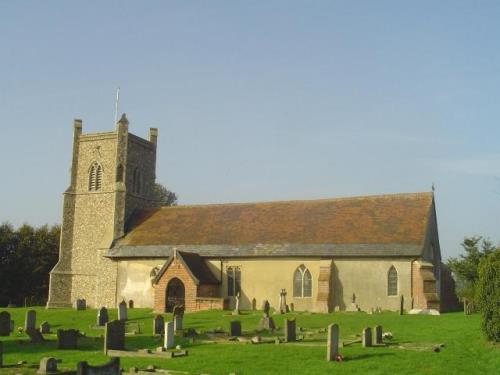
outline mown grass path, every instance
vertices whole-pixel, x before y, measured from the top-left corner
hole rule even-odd
[[[297,318],[297,326],[313,331],[333,323],[339,324],[341,340],[353,339],[364,327],[382,325],[384,332],[389,331],[394,335],[391,346],[363,349],[359,343],[340,349],[345,361],[340,363],[326,362],[326,333],[316,333],[302,342],[287,344],[264,344],[256,345],[226,342],[210,343],[195,342],[191,344],[187,339],[176,337],[176,341],[189,351],[189,356],[170,360],[154,360],[142,358],[122,358],[122,367],[127,370],[133,366],[144,368],[151,363],[161,368],[186,371],[193,373],[227,374],[234,371],[239,375],[252,374],[500,374],[500,347],[485,341],[480,330],[480,315],[465,316],[461,313],[450,313],[439,316],[400,316],[394,313],[386,313],[370,315],[362,313],[338,313],[328,314],[290,313],[285,316]],[[42,308],[34,308],[37,312],[37,327],[43,320],[51,323],[53,335],[46,335],[48,342],[41,344],[30,344],[26,335],[15,333],[8,337],[0,337],[4,344],[4,364],[9,365],[25,359],[29,366],[36,366],[42,357],[51,356],[64,360],[58,367],[65,369],[74,369],[79,361],[86,360],[92,364],[100,364],[109,360],[103,353],[102,330],[88,328],[96,323],[96,310],[77,311],[71,310],[46,310]],[[229,322],[236,319],[242,322],[243,333],[249,337],[256,335],[255,331],[262,312],[246,312],[236,318],[224,310],[185,314],[184,328],[194,328],[198,331],[205,331],[220,327],[227,331]],[[126,337],[126,348],[132,350],[148,348],[153,349],[161,345],[161,340],[152,337],[152,319],[154,315],[150,309],[130,309],[129,322],[140,322],[141,334]],[[79,350],[56,350],[56,333],[58,328],[77,328],[88,336],[79,340]],[[445,343],[441,352],[405,350],[398,347],[415,344],[427,345]],[[15,322],[16,329],[24,325],[25,308],[1,309],[9,311]],[[0,373],[34,373],[37,369],[25,367],[24,368],[0,369]],[[279,327],[283,327],[284,316],[275,315],[274,320]],[[117,319],[117,310],[110,310],[110,319]],[[171,319],[170,314],[165,314],[165,320]]]

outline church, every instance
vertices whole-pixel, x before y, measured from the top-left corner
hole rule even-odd
[[[171,311],[174,305],[182,303],[187,311],[234,308],[238,295],[240,309],[259,308],[266,299],[277,309],[281,291],[286,292],[286,301],[298,311],[325,312],[352,310],[368,311],[372,309],[398,310],[402,299],[406,310],[425,309],[448,310],[453,300],[453,282],[449,270],[442,264],[434,197],[433,192],[411,193],[313,200],[193,205],[161,207],[154,194],[158,129],[150,128],[148,140],[129,133],[129,122],[124,114],[113,131],[87,134],[82,132],[82,120],[74,120],[72,161],[69,186],[63,195],[63,213],[59,260],[50,274],[50,287],[47,308],[71,307],[77,299],[85,299],[88,307],[112,307],[124,300],[137,307],[153,308],[157,313]]]

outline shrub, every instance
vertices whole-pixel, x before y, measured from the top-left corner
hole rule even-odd
[[[479,278],[477,288],[477,301],[482,314],[482,329],[489,340],[500,341],[500,250],[498,247],[496,250],[481,260],[479,267]]]

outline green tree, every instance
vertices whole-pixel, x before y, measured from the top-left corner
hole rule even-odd
[[[177,195],[173,192],[169,190],[163,185],[159,183],[156,183],[154,187],[154,194],[155,198],[159,203],[160,206],[173,206],[177,205],[177,199],[178,201]]]
[[[482,327],[483,331],[489,340],[500,341],[500,247],[492,252],[481,260],[479,267],[479,277],[477,287],[477,294],[476,298],[478,306],[482,314]]]

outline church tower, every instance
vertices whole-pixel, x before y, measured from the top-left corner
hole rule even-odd
[[[156,205],[154,194],[157,134],[157,128],[150,128],[149,141],[136,136],[128,132],[128,120],[124,114],[118,122],[114,131],[110,132],[82,134],[82,120],[74,119],[73,148],[70,185],[63,195],[63,213],[59,256],[59,260],[50,274],[50,286],[47,308],[70,307],[76,299],[84,298],[88,306],[97,307],[103,306],[114,307],[118,304],[116,294],[117,272],[117,263],[104,256],[115,240],[123,236],[127,220],[135,209],[152,207]]]

